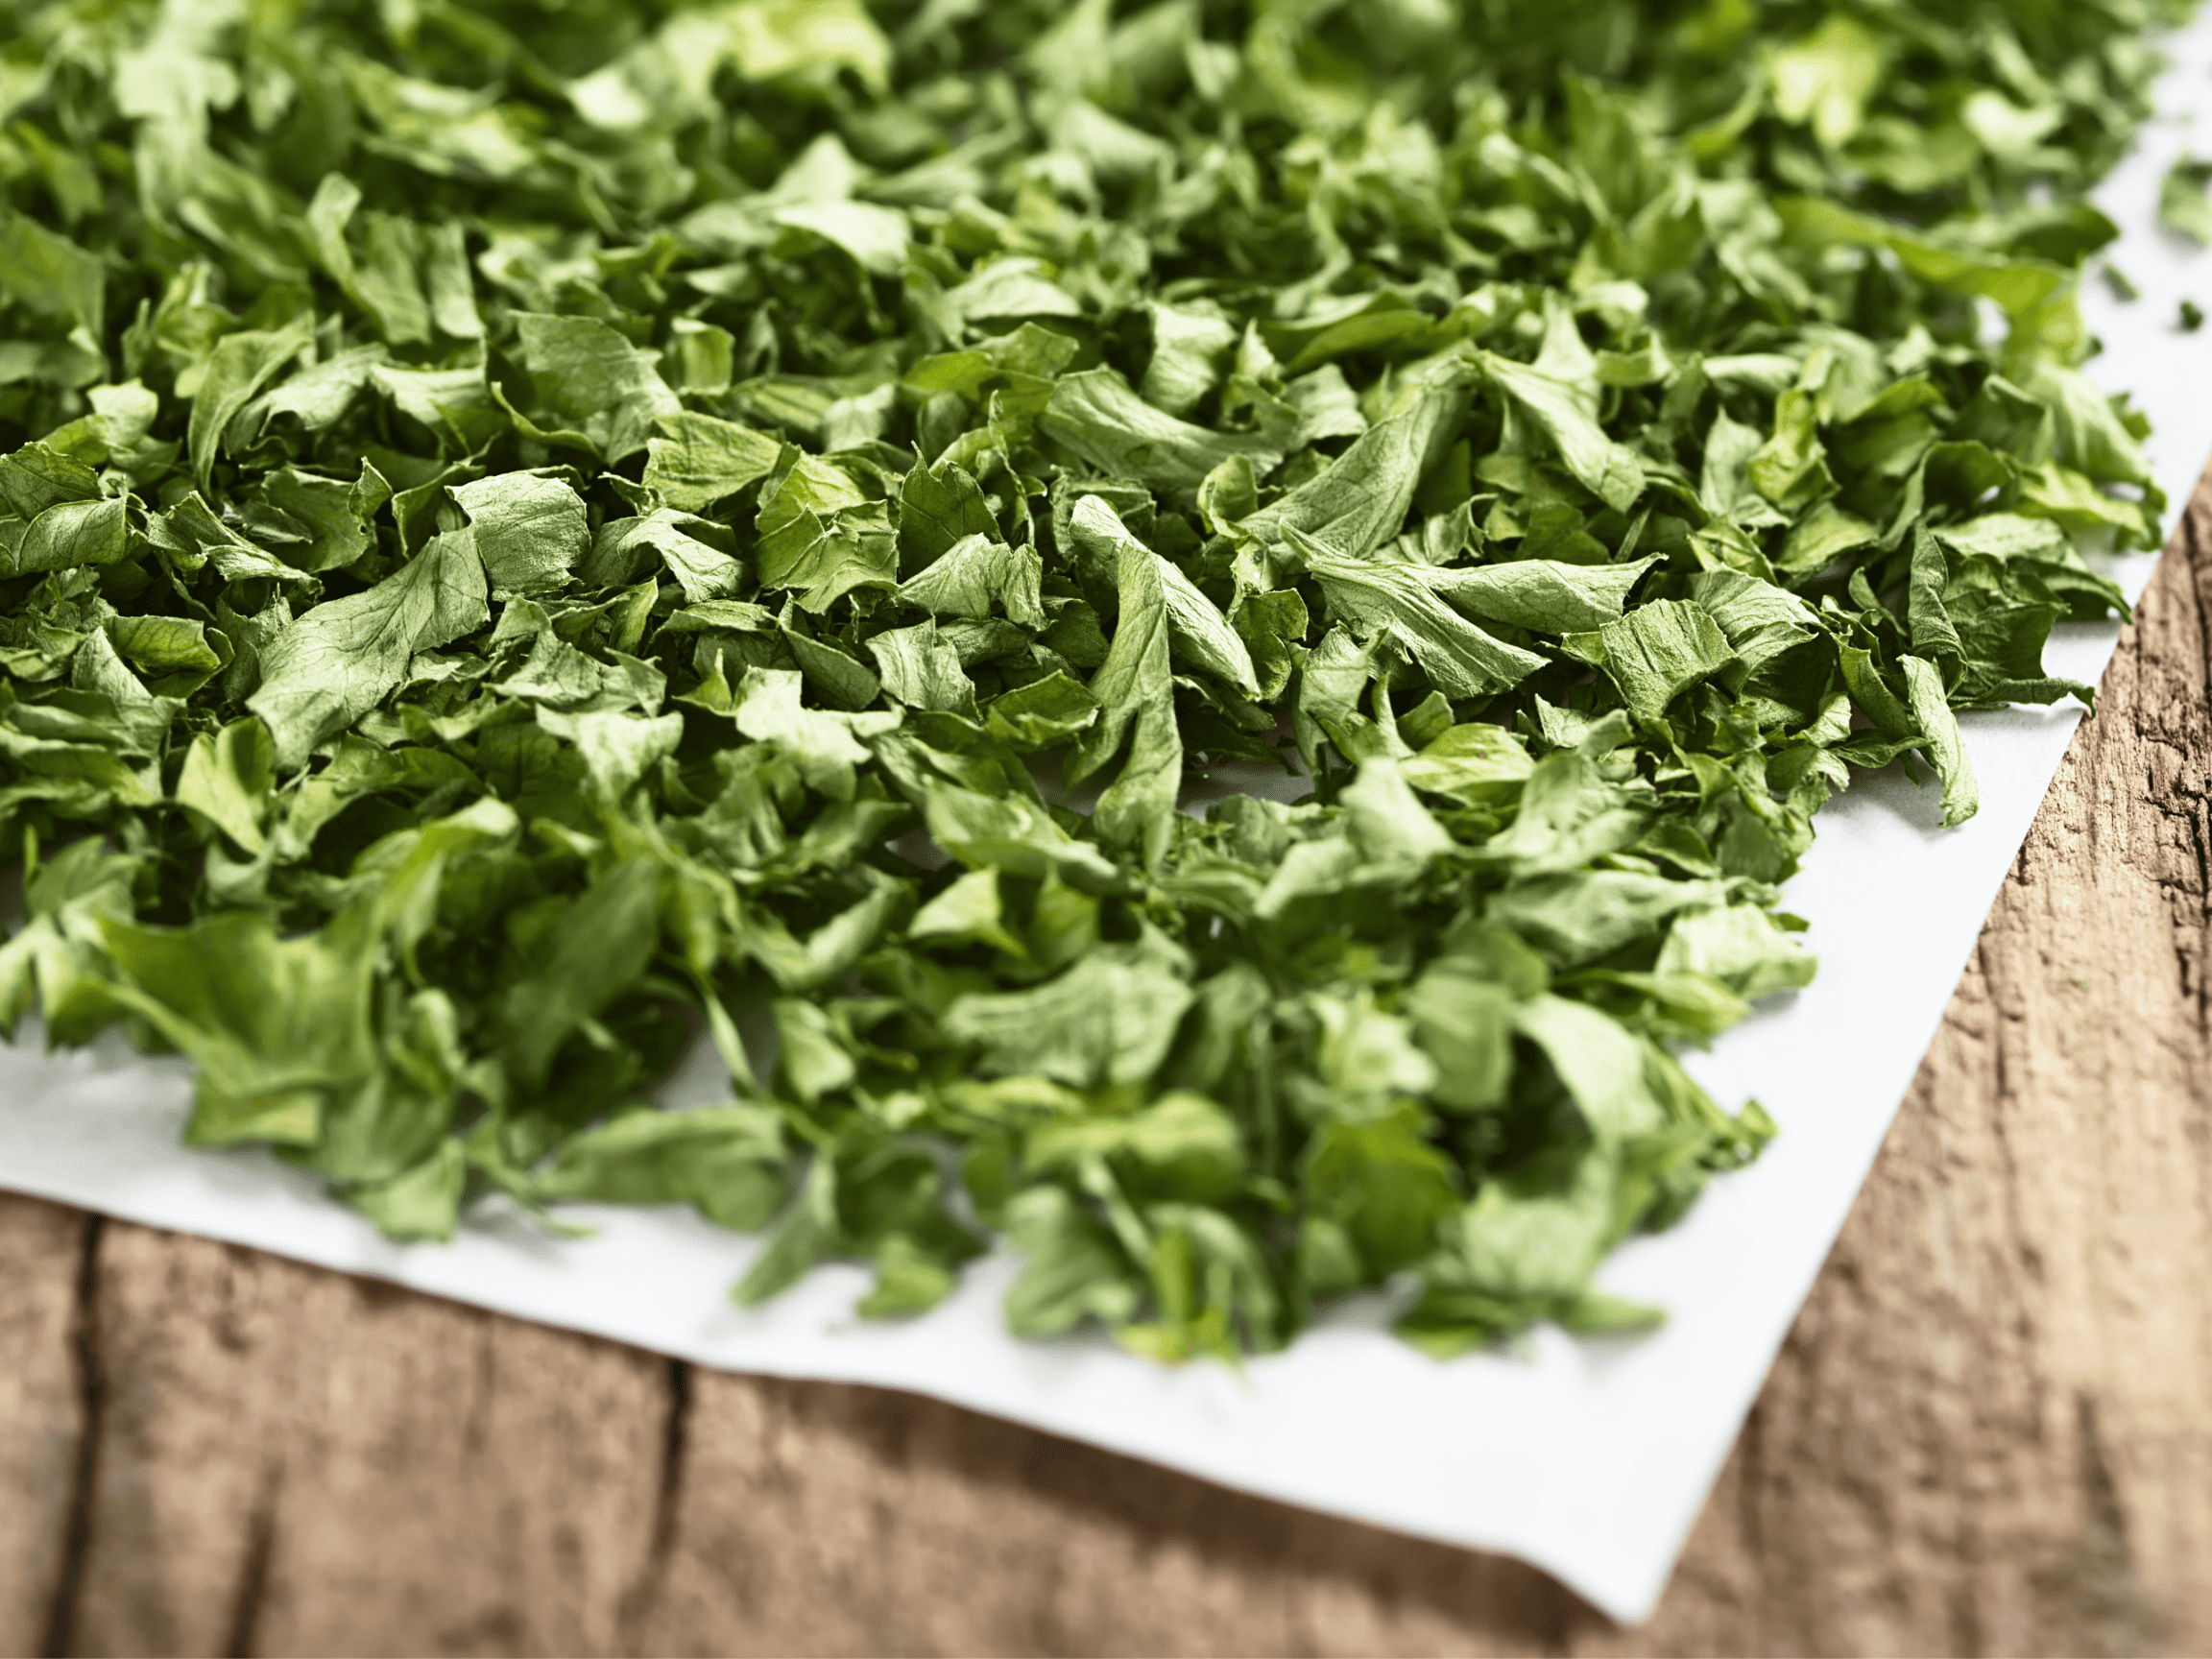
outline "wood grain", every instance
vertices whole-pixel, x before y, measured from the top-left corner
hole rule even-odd
[[[73,1515],[73,1500],[81,1485],[79,1463],[89,1442],[79,1310],[89,1219],[72,1211],[0,1194],[0,1653],[41,1651],[55,1636],[56,1599],[84,1518]]]
[[[246,1251],[0,1197],[0,1651],[111,1653],[1695,1653],[1907,1652],[2119,1654],[2212,1651],[2212,1056],[2207,1047],[2212,493],[2201,487],[2004,888],[1904,1111],[1713,1493],[1654,1622],[1623,1632],[1536,1571],[1266,1503],[944,1405],[867,1388],[726,1376]]]

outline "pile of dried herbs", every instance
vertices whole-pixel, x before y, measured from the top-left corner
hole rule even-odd
[[[1854,768],[1925,762],[1954,824],[1977,805],[1956,711],[2081,695],[2040,666],[2049,628],[2121,607],[2076,547],[2156,539],[2140,422],[2083,377],[2079,273],[2114,229],[2082,197],[2147,111],[2148,35],[2181,0],[0,0],[0,844],[22,854],[22,924],[0,951],[0,1018],[78,1045],[112,1023],[198,1066],[193,1143],[269,1142],[397,1238],[445,1237],[474,1200],[682,1202],[768,1241],[738,1297],[766,1298],[830,1257],[873,1262],[867,1315],[923,1310],[1000,1234],[1023,1262],[1006,1314],[1023,1335],[1096,1321],[1159,1358],[1281,1347],[1328,1297],[1410,1277],[1404,1334],[1445,1353],[1547,1319],[1588,1330],[1649,1320],[1588,1283],[1624,1234],[1668,1223],[1772,1131],[1758,1108],[1725,1116],[1670,1057],[1814,972],[1777,893]],[[667,1112],[650,1093],[703,1029],[736,1074],[730,1105]]]

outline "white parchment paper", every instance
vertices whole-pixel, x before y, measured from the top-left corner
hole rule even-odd
[[[1966,733],[1983,790],[1981,816],[1956,832],[1937,829],[1935,795],[1888,776],[1868,781],[1820,815],[1818,841],[1788,893],[1823,962],[1814,987],[1761,1013],[1691,1065],[1724,1103],[1762,1098],[1784,1131],[1755,1168],[1719,1181],[1672,1233],[1631,1242],[1602,1271],[1604,1287],[1672,1310],[1656,1334],[1598,1341],[1540,1331],[1520,1351],[1435,1363],[1392,1339],[1378,1303],[1341,1309],[1284,1355],[1253,1362],[1241,1377],[1208,1363],[1169,1372],[1093,1339],[1022,1344],[1005,1335],[998,1308],[1013,1264],[987,1259],[944,1308],[909,1325],[866,1325],[849,1314],[866,1275],[827,1267],[765,1310],[738,1310],[725,1297],[757,1247],[681,1211],[577,1210],[597,1236],[566,1241],[497,1217],[445,1246],[396,1246],[265,1155],[188,1153],[177,1144],[190,1092],[183,1064],[141,1059],[117,1041],[91,1051],[42,1055],[35,1029],[0,1051],[0,1184],[139,1221],[238,1242],[734,1370],[871,1382],[923,1392],[1284,1501],[1536,1562],[1623,1622],[1646,1618],[1909,1084],[2077,721],[2075,711],[2034,709],[1968,718]],[[2184,296],[2212,307],[2212,256],[2156,228],[2155,199],[2166,166],[2189,146],[2188,112],[2212,85],[2212,12],[2173,42],[2156,120],[2097,199],[2125,230],[2111,256],[2143,292],[2122,305],[2093,277],[2083,306],[2106,349],[2090,372],[2152,413],[2155,471],[2178,510],[2212,445],[2212,333],[2184,335],[2175,321]],[[2052,672],[2096,682],[2118,630],[2066,627],[2051,652]],[[2139,592],[2153,561],[2143,555],[2120,563],[2123,586]]]

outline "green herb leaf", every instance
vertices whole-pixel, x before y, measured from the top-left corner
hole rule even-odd
[[[1412,1282],[1403,1335],[1445,1355],[1529,1327],[1632,1332],[1659,1316],[1590,1287],[1604,1254],[1758,1153],[1772,1120],[1722,1113],[1671,1057],[1810,980],[1815,959],[1777,904],[1831,798],[1865,768],[1932,766],[1947,825],[1976,810],[1971,710],[2091,694],[2043,668],[2053,627],[2125,610],[2083,548],[2154,544],[2161,512],[2137,414],[2090,380],[2073,295],[2116,232],[2085,198],[2149,109],[2146,31],[2187,8],[1477,4],[1059,6],[744,0],[654,12],[572,0],[553,25],[479,7],[252,8],[183,30],[149,0],[0,5],[0,847],[25,850],[24,922],[0,947],[0,1019],[76,1045],[123,1021],[194,1066],[193,1144],[271,1143],[397,1238],[446,1238],[478,1204],[677,1203],[766,1238],[735,1298],[767,1298],[830,1259],[868,1264],[865,1318],[926,1312],[998,1233],[1022,1260],[1005,1316],[1025,1336],[1096,1323],[1164,1362],[1280,1348],[1330,1298]],[[731,1068],[729,1103],[670,1111],[654,1091],[700,1041]],[[2160,193],[2168,225],[2212,242],[2206,164],[2184,160]],[[1294,805],[1243,790],[1301,769]]]

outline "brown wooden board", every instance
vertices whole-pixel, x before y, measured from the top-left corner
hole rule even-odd
[[[1535,1570],[1282,1506],[941,1404],[871,1388],[727,1376],[256,1253],[0,1195],[0,1652],[334,1653],[2123,1653],[2212,1651],[2212,1059],[2206,1038],[2212,639],[2212,490],[2202,484],[2017,860],[1886,1147],[1714,1490],[1657,1617],[1623,1632]]]

